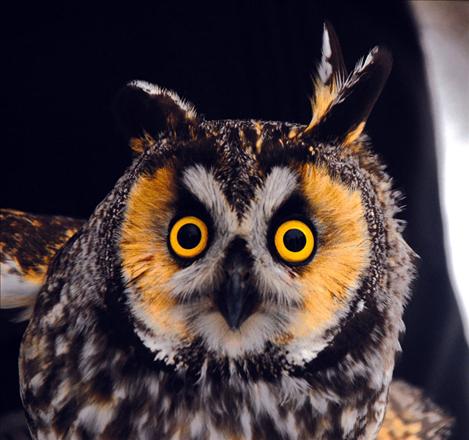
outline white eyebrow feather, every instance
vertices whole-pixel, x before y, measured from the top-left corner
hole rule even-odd
[[[209,211],[217,227],[222,231],[235,231],[238,226],[237,217],[235,212],[229,204],[221,188],[220,184],[215,178],[212,172],[200,165],[196,165],[185,169],[183,176],[183,182],[187,189],[202,202]]]
[[[266,240],[270,221],[276,211],[290,196],[298,188],[298,176],[296,172],[286,167],[277,167],[273,168],[265,180],[263,185],[257,189],[255,198],[246,217],[244,224],[250,249],[254,257],[255,262],[254,267],[260,293],[269,296],[272,301],[285,304],[293,304],[300,300],[300,296],[296,279],[290,276],[289,272],[275,261],[268,249]]]
[[[262,209],[265,220],[270,218],[278,207],[285,201],[298,186],[298,176],[290,169],[283,167],[274,167],[271,172],[267,177],[262,188],[258,191],[256,199]]]

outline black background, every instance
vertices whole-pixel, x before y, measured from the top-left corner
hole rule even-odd
[[[469,357],[453,293],[448,278],[443,246],[436,169],[435,147],[429,98],[421,52],[414,23],[406,2],[305,2],[220,2],[211,4],[194,2],[158,2],[150,7],[135,6],[104,8],[60,7],[20,5],[3,15],[1,62],[1,206],[45,214],[60,214],[84,218],[89,216],[130,162],[131,154],[115,126],[110,109],[114,93],[130,79],[144,79],[175,90],[196,105],[198,112],[211,119],[228,118],[254,118],[308,123],[310,116],[308,97],[312,92],[311,74],[320,54],[323,19],[331,21],[338,33],[349,68],[375,44],[386,44],[394,54],[394,67],[387,85],[370,118],[367,129],[398,187],[406,194],[405,210],[400,216],[409,221],[406,239],[420,256],[419,279],[415,282],[414,295],[405,315],[408,331],[403,343],[404,352],[395,374],[425,389],[432,398],[458,418],[456,438],[462,438],[469,430]],[[18,406],[16,356],[22,328],[8,324],[3,320],[0,324],[2,347],[0,413]]]

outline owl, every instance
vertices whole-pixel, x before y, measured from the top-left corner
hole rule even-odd
[[[207,120],[198,115],[194,107],[173,92],[142,81],[131,82],[116,97],[115,113],[136,155],[131,165],[87,222],[2,211],[2,261],[8,286],[6,307],[35,303],[22,343],[19,363],[21,395],[33,439],[266,439],[350,439],[447,438],[451,420],[417,390],[401,382],[391,383],[400,334],[404,331],[402,316],[413,274],[413,252],[402,238],[403,222],[397,218],[400,198],[364,131],[365,124],[389,74],[392,62],[388,50],[376,47],[347,75],[336,35],[329,24],[324,25],[322,56],[315,79],[311,121],[307,125],[253,120]]]

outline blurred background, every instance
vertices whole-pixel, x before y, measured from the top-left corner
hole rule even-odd
[[[465,1],[412,1],[412,7],[416,18],[419,36],[423,49],[427,74],[430,87],[431,107],[436,137],[438,173],[439,177],[446,251],[450,275],[464,319],[466,339],[469,339],[469,277],[467,251],[469,247],[469,233],[466,226],[469,213],[469,203],[462,201],[468,197],[469,184],[467,178],[467,165],[469,161],[469,3]]]
[[[310,114],[308,98],[312,93],[311,74],[320,56],[323,20],[330,20],[339,36],[348,68],[376,44],[388,45],[394,55],[394,67],[387,85],[366,126],[375,147],[395,179],[395,184],[406,196],[401,217],[407,221],[406,239],[419,255],[419,275],[414,284],[414,293],[405,315],[407,330],[395,375],[419,387],[458,420],[453,439],[465,439],[469,430],[469,356],[463,321],[469,310],[467,256],[468,188],[465,168],[468,162],[469,3],[445,1],[387,2],[302,1],[285,2],[159,2],[147,7],[118,6],[85,8],[76,3],[54,8],[43,3],[31,6],[16,4],[2,18],[2,80],[0,112],[2,124],[2,145],[0,206],[44,214],[59,214],[86,219],[130,163],[131,155],[113,122],[110,108],[115,92],[131,79],[144,79],[175,90],[194,104],[208,118],[253,118],[309,123]],[[20,408],[17,381],[17,353],[24,325],[12,325],[0,314],[1,374],[0,417]]]

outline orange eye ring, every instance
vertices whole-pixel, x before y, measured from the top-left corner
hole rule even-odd
[[[314,234],[310,226],[299,220],[288,220],[281,224],[277,229],[274,236],[274,242],[276,250],[281,259],[292,264],[299,264],[308,260],[313,253],[315,245],[315,239]]]
[[[176,221],[171,228],[169,236],[169,245],[174,253],[181,258],[189,259],[197,257],[206,249],[208,242],[208,228],[205,222],[199,218],[194,216],[185,216]]]

